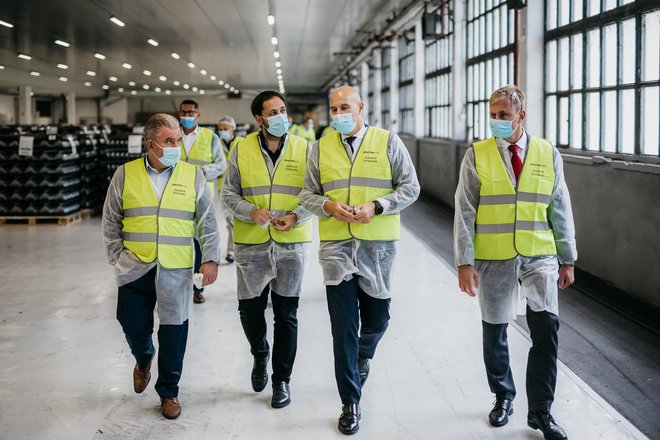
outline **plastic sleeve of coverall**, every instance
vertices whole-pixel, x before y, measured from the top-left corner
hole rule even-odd
[[[413,203],[418,198],[420,191],[420,187],[414,166],[407,149],[402,141],[397,134],[392,133],[390,137],[390,143],[388,146],[388,156],[392,170],[392,176],[393,192],[385,196],[378,199],[383,207],[383,214],[396,214]]]
[[[221,194],[222,201],[231,214],[240,220],[246,222],[253,223],[250,214],[257,207],[244,199],[241,194],[241,178],[237,161],[237,150],[235,147],[232,151],[228,161],[227,170],[223,184]]]
[[[220,259],[220,235],[210,192],[202,172],[198,170],[195,183],[197,195],[195,215],[195,235],[199,241],[202,252],[202,262],[206,262],[211,261],[219,263]]]
[[[324,202],[332,199],[323,195],[323,191],[320,183],[319,160],[319,141],[316,141],[312,146],[311,150],[308,154],[307,166],[304,181],[304,187],[299,195],[301,205],[314,215],[321,217],[330,217],[323,209]]]
[[[564,178],[563,165],[563,160],[559,151],[555,147],[554,152],[555,185],[548,209],[548,220],[552,228],[560,264],[574,264],[577,259],[577,251],[575,237],[575,230],[570,197],[567,185]]]
[[[474,252],[473,241],[477,208],[479,201],[480,183],[475,165],[474,156],[474,150],[471,146],[465,154],[460,167],[459,176],[459,180],[455,194],[454,237],[454,257],[456,266],[466,265],[474,265]]]
[[[122,196],[125,172],[122,165],[115,172],[108,188],[103,208],[102,221],[102,231],[107,258],[109,263],[114,266],[124,249],[122,233],[123,225],[122,221],[123,217],[123,209]]]
[[[215,133],[212,136],[212,163],[202,167],[206,181],[212,182],[218,179],[225,171],[227,167],[227,163],[222,148],[221,141]]]

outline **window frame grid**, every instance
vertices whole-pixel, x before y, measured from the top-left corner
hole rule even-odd
[[[414,97],[415,59],[416,55],[415,46],[415,39],[409,39],[406,33],[414,32],[414,28],[403,33],[397,42],[399,49],[398,53],[399,57],[398,61],[399,65],[399,132],[414,135],[415,128],[414,123],[415,112],[414,111],[415,101]],[[401,72],[406,72],[405,65],[411,66],[411,70],[410,78],[406,78]],[[406,106],[406,96],[410,102]],[[412,94],[412,100],[410,100],[410,94]]]

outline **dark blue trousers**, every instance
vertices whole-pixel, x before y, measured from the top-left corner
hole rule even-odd
[[[375,353],[377,345],[388,327],[390,299],[377,299],[369,296],[359,287],[356,275],[351,280],[343,282],[336,286],[326,286],[327,303],[330,317],[333,342],[335,376],[339,393],[343,404],[360,403],[361,390],[358,366],[358,358],[372,359]]]
[[[557,358],[559,321],[557,316],[546,311],[536,313],[527,307],[526,315],[532,341],[532,346],[529,352],[526,375],[526,388],[528,400],[528,411],[533,412],[549,412],[554,399],[557,371]],[[507,324],[490,324],[482,321],[483,335],[483,353],[488,382],[491,390],[497,396],[512,400],[517,395],[509,362],[509,354],[507,338]]]
[[[132,353],[140,367],[144,367],[148,365],[154,355],[155,350],[152,339],[154,320],[154,309],[157,301],[155,286],[156,267],[140,278],[119,288],[117,310],[117,318],[121,325]],[[160,325],[158,332],[159,349],[158,360],[158,379],[155,386],[157,393],[164,398],[178,396],[178,383],[181,376],[188,332],[188,319],[182,325]]]
[[[194,268],[194,273],[199,273],[200,268],[202,263],[202,254],[200,245],[197,239],[194,239],[194,265],[193,270]],[[204,288],[199,289],[193,285],[193,293],[198,292],[203,293]]]
[[[297,349],[297,311],[299,303],[299,297],[287,297],[279,295],[273,290],[271,297],[274,319],[272,369],[272,383],[276,384],[283,381],[289,384]],[[270,289],[267,285],[261,295],[255,298],[244,300],[239,300],[239,314],[242,326],[251,348],[251,354],[256,358],[264,358],[268,356],[269,350],[265,312],[267,306]]]

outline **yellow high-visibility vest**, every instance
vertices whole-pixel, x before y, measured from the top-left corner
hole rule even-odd
[[[180,143],[181,153],[181,160],[200,168],[206,165],[213,163],[212,151],[213,131],[204,127],[200,127],[196,138],[190,150],[190,154],[187,154],[183,145],[183,139]],[[207,182],[212,197],[216,193],[214,182]]]
[[[341,136],[338,132],[321,138],[319,142],[319,164],[320,180],[324,194],[333,200],[342,202],[350,206],[354,206],[373,201],[391,193],[393,189],[392,170],[388,155],[390,132],[381,128],[369,127],[355,156],[354,162],[349,158],[341,140]],[[353,237],[363,240],[391,241],[400,239],[400,216],[396,214],[375,215],[369,223],[351,223],[339,221],[332,217],[319,217],[319,231],[321,241],[339,241]]]
[[[238,167],[241,178],[241,187],[242,197],[260,209],[269,209],[275,217],[280,217],[291,213],[299,204],[298,196],[303,187],[307,160],[307,141],[295,135],[289,135],[288,143],[282,152],[272,177],[269,172],[258,138],[259,132],[249,135],[235,147],[237,152]],[[271,224],[266,228],[256,224],[242,221],[234,217],[234,242],[244,244],[257,244],[264,243],[271,239],[280,243],[291,243],[310,242],[312,237],[312,223],[309,219],[285,232],[277,230]]]
[[[479,205],[475,225],[474,250],[476,260],[506,260],[520,255],[528,257],[557,254],[553,233],[548,222],[547,212],[554,186],[555,172],[552,145],[545,139],[530,137],[528,149],[516,189],[512,184],[494,138],[474,143],[475,163],[481,184]]]
[[[224,148],[223,149],[223,154],[224,154],[227,161],[228,161],[233,151],[233,150],[238,143],[239,142],[245,138],[239,136],[235,136],[233,140],[230,143],[229,150],[225,155]],[[226,172],[227,171],[224,172],[222,176],[218,178],[217,182],[218,192],[220,192],[222,188],[222,183],[223,183]]]
[[[333,133],[337,131],[330,125],[326,126],[328,127],[325,127],[323,131],[322,130],[321,138]]]
[[[196,207],[196,190],[195,185],[197,169],[193,166],[181,161],[176,164],[159,202],[146,169],[145,158],[140,158],[124,164],[125,180],[122,194],[123,218],[122,234],[124,247],[136,255],[142,262],[149,263],[157,259],[161,266],[168,269],[193,268],[194,257],[193,253],[194,219]]]

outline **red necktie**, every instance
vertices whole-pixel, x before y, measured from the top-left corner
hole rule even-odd
[[[511,160],[513,171],[517,183],[521,171],[523,166],[521,158],[518,152],[519,147],[515,144],[511,144],[508,148],[511,153],[512,153]]]

